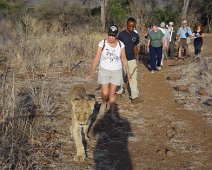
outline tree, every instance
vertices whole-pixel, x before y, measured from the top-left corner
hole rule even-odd
[[[178,15],[179,12],[170,5],[165,6],[163,9],[156,9],[153,15],[153,20],[160,22],[165,21],[163,22],[167,23],[171,21],[175,23],[177,23],[180,18]]]
[[[107,19],[108,23],[115,23],[120,26],[121,24],[122,26],[127,17],[127,10],[124,5],[123,1],[114,0],[110,0],[108,4]]]
[[[182,19],[186,18],[187,14],[188,7],[190,2],[190,0],[184,0],[182,11]]]
[[[205,25],[209,26],[208,27],[208,32],[212,32],[212,1],[210,0],[205,0],[201,3],[199,4],[203,6],[200,8],[200,11],[204,11],[202,13],[202,18],[200,18],[204,21],[206,21]]]
[[[101,10],[101,18],[102,30],[105,31],[106,21],[106,14],[108,2],[108,0],[100,0]]]

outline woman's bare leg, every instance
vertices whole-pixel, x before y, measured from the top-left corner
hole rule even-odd
[[[106,103],[109,96],[109,84],[102,84],[101,87],[102,95],[101,93],[102,97],[102,103],[100,108],[99,115],[100,115],[104,114],[106,107]]]
[[[181,55],[182,51],[182,47],[179,47],[178,54],[178,58],[182,58]]]
[[[115,95],[116,89],[116,85],[112,84],[110,84],[109,89],[109,100],[111,113],[114,113],[115,109],[115,102],[116,96]]]

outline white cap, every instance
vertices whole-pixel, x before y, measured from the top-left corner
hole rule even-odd
[[[160,27],[164,28],[165,26],[165,22],[161,22]]]
[[[169,25],[173,26],[173,22],[169,22]]]

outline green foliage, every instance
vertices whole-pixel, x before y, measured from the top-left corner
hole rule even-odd
[[[0,2],[0,9],[8,9],[9,8],[8,4],[4,2]]]
[[[170,21],[174,21],[172,22],[176,23],[180,20],[181,14],[182,13],[172,8],[172,6],[168,5],[163,9],[159,9],[155,10],[154,14],[153,15],[153,20],[156,21],[160,22],[165,21],[163,22],[168,23]]]
[[[112,21],[119,25],[122,25],[125,20],[127,19],[128,13],[130,13],[129,5],[131,2],[131,0],[110,0],[108,4],[107,18],[107,22],[111,22]]]
[[[12,3],[1,1],[0,2],[0,9],[12,10],[16,10],[21,9],[21,8],[23,4],[23,2],[21,1],[19,1]]]
[[[125,20],[125,19],[127,15],[125,10],[118,5],[114,4],[112,4],[109,9],[108,12],[108,18],[111,20],[118,22],[118,21],[121,22],[124,20]]]

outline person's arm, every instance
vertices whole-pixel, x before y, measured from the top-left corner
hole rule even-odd
[[[176,38],[177,40],[180,39],[181,29],[181,27],[180,27],[177,32]]]
[[[138,34],[137,35],[135,44],[134,51],[135,59],[138,60],[138,56],[139,48],[140,38]]]
[[[139,49],[139,45],[136,45],[134,48],[135,59],[138,60],[138,55]]]
[[[128,77],[128,79],[131,79],[131,74],[130,76],[129,69],[128,62],[126,57],[125,48],[122,48],[121,51],[121,60],[123,64],[124,68],[125,71]]]
[[[88,80],[92,79],[97,67],[97,66],[99,63],[102,51],[102,47],[99,47],[98,45],[96,52],[94,60],[93,58],[92,68],[90,73],[87,78],[88,79],[90,79]]]
[[[149,39],[148,38],[147,47],[147,51],[149,54],[149,49],[151,40]]]

